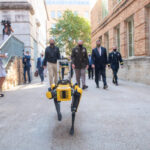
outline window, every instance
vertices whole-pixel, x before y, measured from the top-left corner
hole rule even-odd
[[[115,45],[117,46],[119,53],[120,51],[120,26],[119,24],[116,28],[115,26]]]
[[[102,14],[103,20],[108,14],[108,0],[102,0]]]
[[[62,15],[61,11],[58,11],[57,13],[57,17],[60,18]]]
[[[127,21],[127,39],[128,53],[129,58],[130,57],[134,56],[134,23],[133,18],[129,19]]]
[[[85,18],[89,18],[89,12],[87,11],[85,11]]]
[[[54,20],[55,16],[55,11],[51,11],[51,18],[53,18]]]
[[[89,5],[90,3],[90,1],[88,0],[46,0],[47,4],[56,5]]]
[[[107,50],[107,53],[109,53],[109,33],[108,32],[104,34],[104,45]]]

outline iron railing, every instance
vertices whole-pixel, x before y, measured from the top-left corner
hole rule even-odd
[[[3,65],[3,67],[7,67],[8,64],[11,59],[11,58],[15,56],[16,57],[23,57],[24,45],[24,43],[15,37],[16,36],[10,35],[8,39],[2,43],[1,47],[0,45],[0,50],[2,54],[8,53],[7,57],[8,55],[8,57],[4,59],[2,59]]]

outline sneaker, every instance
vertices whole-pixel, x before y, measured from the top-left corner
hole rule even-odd
[[[86,86],[85,84],[82,88],[83,90],[88,88],[87,84]]]

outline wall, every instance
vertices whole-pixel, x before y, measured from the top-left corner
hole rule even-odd
[[[0,20],[6,19],[7,20],[11,20],[12,24],[12,29],[13,27],[14,32],[13,34],[22,41],[24,42],[25,46],[25,51],[28,50],[31,52],[32,60],[32,72],[34,72],[36,67],[35,65],[36,63],[37,58],[40,54],[42,50],[43,52],[46,46],[46,42],[47,38],[46,34],[47,26],[47,19],[48,19],[46,7],[45,2],[44,0],[16,0],[6,0],[4,1],[0,0],[1,6],[4,5],[3,7],[0,7]],[[2,29],[2,27],[0,24],[0,29]],[[0,33],[1,35],[1,31]]]
[[[121,53],[125,61],[125,66],[123,70],[120,70],[120,75],[122,79],[124,79],[141,82],[150,84],[149,79],[149,78],[145,75],[150,74],[150,72],[148,68],[150,65],[149,57],[150,55],[150,12],[149,14],[150,6],[150,1],[148,0],[123,0],[119,3],[118,4],[114,4],[112,0],[109,0],[109,12],[107,17],[103,19],[101,18],[100,22],[98,24],[96,19],[96,17],[98,9],[97,6],[102,4],[98,0],[97,3],[92,10],[91,15],[92,20],[93,18],[92,27],[92,46],[94,49],[96,40],[100,37],[102,37],[102,45],[104,45],[105,41],[104,35],[108,32],[109,36],[109,50],[107,51],[111,52],[112,50],[113,45],[115,45],[115,35],[114,28],[119,25],[120,27],[120,39]],[[134,56],[130,57],[128,56],[127,29],[127,20],[131,17],[132,17],[134,21]],[[101,9],[102,5],[98,8]],[[111,75],[110,72],[109,75]],[[95,24],[94,22],[95,19]]]

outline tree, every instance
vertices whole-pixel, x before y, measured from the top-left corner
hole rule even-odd
[[[52,28],[50,32],[50,36],[51,35],[55,38],[57,45],[61,48],[59,49],[64,49],[65,47],[65,51],[67,55],[70,55],[72,48],[76,46],[76,42],[79,40],[83,40],[84,42],[84,46],[87,48],[88,52],[91,50],[91,30],[90,25],[88,21],[82,17],[78,17],[80,16],[74,14],[72,11],[68,10],[64,12],[63,16],[59,19],[57,21],[55,28]]]

